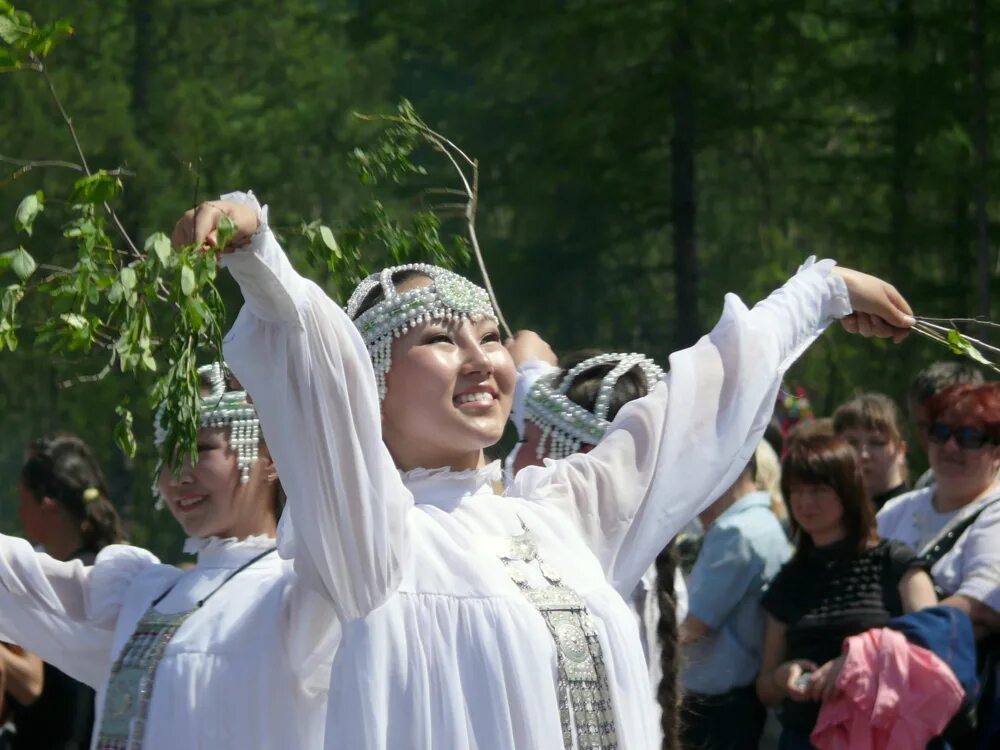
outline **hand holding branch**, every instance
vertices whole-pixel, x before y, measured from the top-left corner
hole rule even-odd
[[[175,246],[180,247],[194,245],[205,248],[211,248],[223,253],[231,252],[242,245],[246,244],[258,229],[258,219],[256,211],[249,206],[237,202],[220,200],[201,203],[196,208],[188,210],[177,222],[172,233],[172,241]],[[219,229],[224,216],[233,223],[233,233],[223,247],[219,247]]]

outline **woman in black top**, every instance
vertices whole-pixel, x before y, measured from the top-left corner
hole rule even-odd
[[[88,565],[92,564],[98,552],[109,544],[122,542],[124,538],[121,522],[108,497],[108,489],[99,465],[88,445],[78,437],[65,433],[40,438],[31,445],[20,475],[20,514],[26,536],[34,543],[44,545],[47,553],[58,560],[79,560]],[[85,750],[89,748],[94,719],[94,691],[48,664],[43,664],[41,691],[13,690],[9,672],[6,686],[16,732],[8,745],[15,750]]]
[[[886,624],[892,617],[937,603],[931,580],[906,545],[878,540],[872,505],[867,499],[857,456],[848,444],[834,435],[813,435],[793,442],[783,463],[782,487],[789,505],[798,550],[773,581],[762,602],[768,616],[757,692],[764,704],[783,706],[779,714],[783,727],[780,750],[812,749],[809,737],[818,716],[821,701],[835,694],[835,683],[843,662],[841,651],[845,638]]]

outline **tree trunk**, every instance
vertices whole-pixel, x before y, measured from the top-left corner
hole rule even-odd
[[[987,208],[988,202],[988,106],[986,86],[985,55],[984,0],[972,0],[971,6],[972,46],[971,64],[972,70],[972,125],[975,157],[974,206],[976,231],[977,305],[979,315],[990,317],[990,286],[992,269]]]
[[[683,22],[678,24],[674,39],[675,77],[673,81],[672,104],[674,119],[674,130],[671,142],[672,198],[676,319],[675,343],[679,347],[685,347],[695,342],[702,335],[699,307],[699,287],[700,275],[696,248],[695,139],[695,110],[693,76],[693,46],[688,29]]]
[[[893,138],[891,176],[889,269],[895,282],[903,288],[908,287],[911,267],[910,259],[914,250],[912,243],[911,181],[912,177],[911,167],[915,154],[914,116],[915,110],[912,92],[912,76],[910,71],[915,43],[915,24],[911,0],[897,0],[893,29],[896,48],[895,106],[893,116]]]

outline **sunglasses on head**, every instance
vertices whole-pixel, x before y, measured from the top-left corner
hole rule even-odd
[[[945,445],[952,436],[958,447],[965,449],[979,449],[988,443],[994,442],[985,432],[977,428],[969,426],[955,427],[939,422],[933,422],[928,429],[928,439],[938,444]]]

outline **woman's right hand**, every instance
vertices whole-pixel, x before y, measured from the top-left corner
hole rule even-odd
[[[841,323],[846,331],[868,337],[891,337],[897,343],[904,339],[915,321],[909,304],[893,286],[874,276],[850,269],[837,266],[833,270],[845,281],[853,310],[852,314],[842,319]]]
[[[818,667],[813,662],[803,659],[798,659],[782,663],[774,673],[774,683],[794,702],[807,702],[811,700],[808,681],[800,679],[808,673],[815,671]]]
[[[527,330],[520,330],[504,342],[516,366],[531,359],[537,359],[553,366],[558,366],[558,359],[548,343],[539,335],[533,331]]]
[[[217,200],[201,203],[196,208],[188,210],[177,222],[172,233],[172,242],[176,248],[191,245],[216,249],[224,253],[229,252],[247,242],[258,230],[258,212],[250,206],[232,201]],[[229,217],[235,227],[234,233],[224,247],[218,247],[218,227],[223,216]]]

